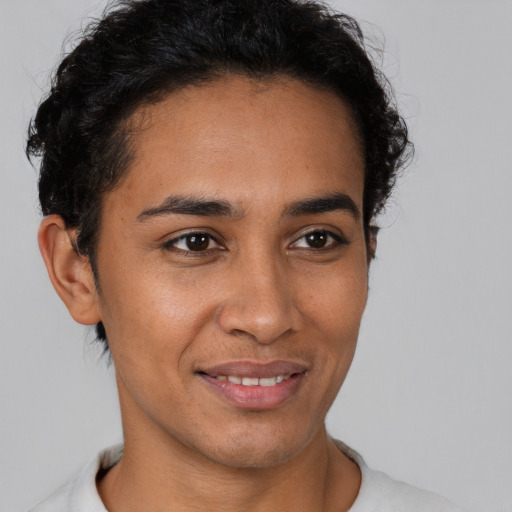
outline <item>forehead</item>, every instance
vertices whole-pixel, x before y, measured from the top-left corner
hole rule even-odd
[[[286,189],[290,200],[293,195],[304,196],[306,188],[311,194],[327,192],[330,187],[353,193],[355,202],[362,195],[364,162],[357,126],[349,106],[334,93],[285,77],[274,78],[261,81],[239,76],[228,76],[203,85],[191,86],[170,94],[158,103],[141,107],[129,121],[131,164],[124,181],[123,191],[137,200],[147,195],[147,200],[156,201],[170,193],[231,196],[235,202],[255,202],[262,191],[268,200],[274,192],[278,201]]]

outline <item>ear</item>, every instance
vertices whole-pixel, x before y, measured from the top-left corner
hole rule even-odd
[[[84,325],[94,325],[101,320],[98,309],[98,296],[92,270],[88,259],[77,252],[75,248],[76,230],[72,229],[67,229],[61,216],[51,215],[44,218],[41,223],[38,234],[39,247],[47,269],[49,277],[56,291],[67,308],[74,320]]]
[[[377,246],[377,236],[380,228],[374,225],[370,225],[368,229],[367,250],[367,254],[368,264],[375,258]]]

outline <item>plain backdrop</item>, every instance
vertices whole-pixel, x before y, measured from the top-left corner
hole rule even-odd
[[[360,19],[369,36],[386,40],[382,66],[393,83],[417,148],[416,159],[403,178],[383,220],[377,259],[372,265],[370,297],[352,370],[328,418],[330,432],[359,451],[371,467],[444,495],[471,512],[512,512],[512,200],[512,59],[512,1],[347,0],[330,3]],[[61,56],[64,37],[80,27],[82,18],[100,13],[105,3],[97,0],[0,0],[0,234],[1,335],[0,370],[0,511],[23,511],[63,482],[100,449],[121,439],[119,414],[112,370],[100,358],[90,332],[72,322],[50,285],[35,243],[39,217],[36,195],[36,172],[25,160],[23,150],[26,126],[49,82],[49,73]]]

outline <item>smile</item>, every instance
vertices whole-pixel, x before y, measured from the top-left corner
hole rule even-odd
[[[286,375],[279,375],[272,377],[251,377],[231,376],[219,375],[215,377],[217,380],[224,381],[228,381],[234,384],[245,386],[258,386],[269,387],[274,386],[280,383],[289,379],[293,375],[290,374]]]
[[[196,373],[212,392],[224,402],[238,409],[257,411],[269,410],[279,407],[294,397],[302,386],[305,376],[309,369],[309,364],[301,362],[279,360],[267,362],[237,360],[223,363],[196,371]]]

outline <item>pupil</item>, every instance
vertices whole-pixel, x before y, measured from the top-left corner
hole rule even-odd
[[[317,248],[321,248],[325,246],[327,240],[327,236],[326,233],[322,232],[316,232],[308,235],[307,236],[307,243],[312,247]]]
[[[207,250],[209,243],[209,236],[204,234],[194,235],[189,235],[186,240],[188,249],[194,251]]]

